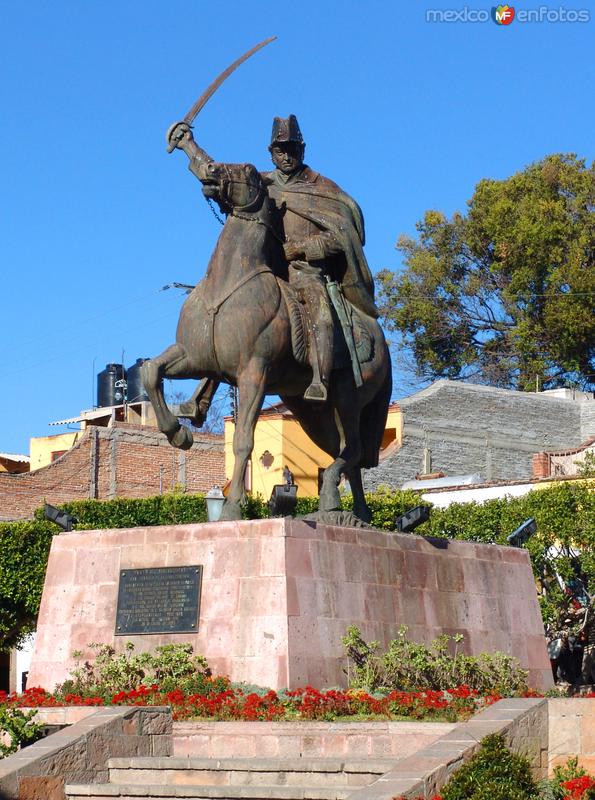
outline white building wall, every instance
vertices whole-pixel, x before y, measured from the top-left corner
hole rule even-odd
[[[435,506],[439,508],[445,508],[454,503],[462,503],[471,502],[482,503],[488,500],[503,498],[507,496],[514,497],[524,496],[535,488],[535,484],[531,483],[526,484],[495,486],[476,487],[465,489],[446,490],[438,492],[426,492],[421,495],[422,499],[432,503]]]

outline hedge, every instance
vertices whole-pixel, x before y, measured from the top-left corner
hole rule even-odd
[[[7,650],[22,643],[23,639],[35,628],[49,551],[53,535],[58,532],[56,526],[46,522],[33,521],[28,522],[0,523],[0,650]]]
[[[581,548],[580,563],[591,592],[595,594],[595,494],[586,482],[562,482],[549,488],[533,491],[522,497],[490,500],[482,504],[471,503],[453,504],[445,509],[434,508],[429,520],[415,531],[421,535],[505,544],[507,535],[530,516],[536,519],[539,532],[527,544],[536,576],[541,576],[547,552],[554,543]],[[60,531],[56,525],[43,520],[43,509],[39,509],[31,522],[0,523],[0,650],[16,646],[34,628],[52,536]],[[78,518],[76,529],[116,528],[206,521],[205,496],[175,493],[140,499],[89,500],[68,502],[61,507]],[[381,490],[367,497],[373,513],[372,525],[391,532],[396,517],[418,504],[427,504],[415,492]],[[554,621],[567,601],[553,580],[545,593],[540,596],[545,621]],[[261,497],[250,497],[244,511],[245,518],[262,518],[267,516],[266,504]],[[317,509],[317,498],[303,498],[298,501],[297,515],[309,513]],[[559,574],[570,576],[570,559],[561,559],[557,566]],[[349,494],[343,498],[344,509],[349,509],[353,498]]]

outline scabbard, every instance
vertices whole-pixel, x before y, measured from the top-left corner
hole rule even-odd
[[[327,276],[326,288],[330,300],[337,314],[344,336],[350,357],[355,383],[357,387],[362,387],[363,381],[361,367],[357,353],[353,332],[353,327],[351,314],[344,297],[340,284],[335,281],[330,281]]]

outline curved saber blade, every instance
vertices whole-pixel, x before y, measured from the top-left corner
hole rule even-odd
[[[184,117],[184,122],[191,124],[198,114],[214,93],[236,68],[258,51],[276,39],[278,38],[274,36],[264,40],[250,49],[235,61],[216,78],[193,105]]]

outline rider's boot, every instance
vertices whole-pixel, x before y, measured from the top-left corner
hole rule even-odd
[[[180,404],[178,411],[178,417],[189,419],[195,427],[200,428],[204,424],[212,401],[219,385],[219,381],[212,379],[203,379],[190,399]]]
[[[306,390],[303,396],[305,400],[313,402],[322,402],[327,401],[329,380],[332,369],[333,355],[333,322],[329,304],[326,295],[321,295],[318,300],[316,317],[313,321],[313,337],[315,346],[309,348],[309,359],[313,374],[313,380]],[[309,308],[314,309],[314,303]]]

